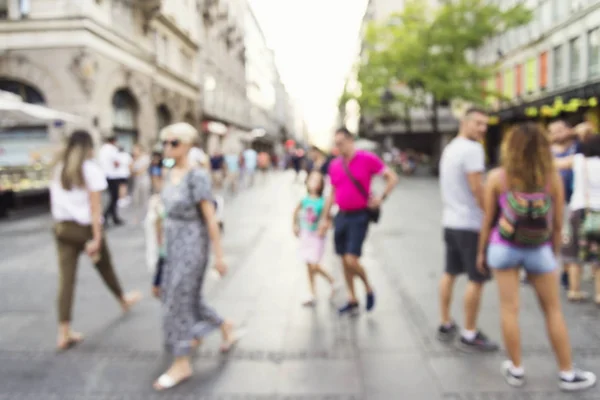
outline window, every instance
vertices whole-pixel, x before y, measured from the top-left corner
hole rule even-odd
[[[166,35],[161,35],[157,33],[156,36],[156,42],[157,62],[162,65],[167,64],[168,60],[169,53],[168,44],[168,39]]]
[[[558,45],[553,50],[553,65],[552,63],[553,69],[553,82],[555,87],[563,86],[564,82],[564,62],[563,45]]]
[[[541,30],[544,31],[549,30],[552,25],[553,20],[553,16],[552,13],[553,13],[551,0],[546,0],[541,6]]]
[[[589,55],[588,60],[588,68],[590,77],[595,77],[600,75],[600,28],[596,28],[596,29],[589,31],[588,36],[589,49],[588,50]]]
[[[547,88],[548,84],[548,52],[544,52],[540,54],[539,61],[539,87],[543,90]]]
[[[579,81],[581,77],[581,63],[582,51],[581,46],[582,42],[580,37],[572,39],[569,43],[569,59],[570,81],[575,82]]]
[[[535,92],[537,87],[536,81],[537,81],[537,58],[531,58],[526,62],[525,85],[525,89],[527,94],[531,94]]]
[[[564,0],[552,0],[553,4],[553,18],[554,22],[559,22],[563,21],[566,17],[568,17],[569,6],[569,2]]]
[[[180,52],[181,62],[181,67],[182,65],[181,71],[184,76],[191,79],[193,74],[193,61],[192,57],[188,52],[183,49],[182,48]]]
[[[0,19],[7,19],[9,14],[8,9],[9,6],[8,3],[9,0],[0,0]]]
[[[122,34],[132,37],[135,33],[135,29],[134,11],[132,6],[127,3],[118,1],[112,3],[111,9],[112,19],[112,25]]]

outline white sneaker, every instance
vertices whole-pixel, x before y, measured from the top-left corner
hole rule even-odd
[[[525,383],[525,376],[523,375],[519,376],[512,373],[511,368],[512,370],[513,364],[511,360],[507,360],[502,363],[501,369],[503,377],[508,384],[513,387],[522,387]]]
[[[564,391],[572,392],[585,390],[595,386],[597,378],[595,374],[591,372],[577,369],[574,372],[574,376],[572,380],[567,380],[561,377],[559,379],[559,388]]]

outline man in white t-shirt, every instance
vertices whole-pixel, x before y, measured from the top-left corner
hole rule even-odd
[[[110,198],[109,203],[104,211],[104,219],[107,224],[110,217],[116,225],[120,225],[124,222],[119,218],[117,205],[119,198],[119,188],[121,181],[119,177],[119,165],[120,167],[119,151],[116,145],[116,137],[113,136],[106,139],[99,152],[99,159],[100,165],[106,177],[108,185],[108,190]]]
[[[465,349],[488,352],[498,350],[498,345],[489,340],[483,333],[477,330],[476,322],[484,283],[490,278],[477,270],[476,263],[479,235],[483,217],[483,175],[485,171],[485,152],[481,142],[487,130],[488,118],[486,111],[474,108],[467,111],[461,122],[459,134],[445,148],[440,159],[440,186],[443,205],[443,216],[444,238],[446,250],[445,261],[445,271],[440,283],[441,324],[438,330],[438,339],[447,342],[452,341],[458,332],[458,327],[450,316],[450,308],[455,280],[458,275],[466,273],[469,280],[465,295],[465,323],[459,343]]]

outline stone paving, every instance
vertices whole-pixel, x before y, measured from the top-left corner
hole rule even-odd
[[[379,297],[375,312],[354,318],[339,318],[327,298],[326,284],[319,285],[322,301],[313,311],[299,306],[307,293],[305,268],[298,262],[296,242],[291,233],[291,213],[303,189],[287,174],[278,174],[267,182],[242,192],[228,203],[224,241],[231,272],[225,279],[207,279],[207,300],[223,314],[243,326],[247,334],[227,358],[218,353],[219,337],[209,337],[195,358],[195,378],[171,391],[156,395],[149,386],[170,361],[162,351],[158,302],[149,296],[150,276],[145,265],[143,235],[139,227],[127,226],[110,230],[109,239],[120,277],[127,288],[140,288],[148,295],[133,313],[123,316],[87,260],[81,259],[77,288],[74,326],[87,334],[84,344],[64,354],[57,354],[54,349],[55,329],[56,263],[47,214],[0,223],[0,400],[17,399],[37,400],[270,399],[374,399],[475,400],[600,399],[597,389],[578,395],[561,394],[556,387],[556,368],[531,289],[523,287],[522,330],[528,385],[520,391],[507,387],[498,372],[503,353],[488,355],[467,355],[435,341],[434,334],[438,317],[436,293],[443,252],[440,225],[440,202],[435,179],[413,178],[403,180],[384,208],[383,223],[373,228],[363,258]],[[578,365],[600,373],[600,312],[593,305],[564,305]],[[485,296],[480,325],[491,337],[500,340],[497,294],[493,282]],[[329,248],[324,264],[341,279],[340,267]],[[462,321],[460,294],[462,281],[454,308],[457,321]]]

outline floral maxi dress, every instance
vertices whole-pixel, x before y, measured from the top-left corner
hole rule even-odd
[[[166,245],[166,258],[161,285],[163,309],[163,329],[166,349],[175,356],[186,356],[190,353],[192,339],[203,337],[221,325],[224,321],[214,310],[204,303],[202,288],[209,255],[209,241],[208,232],[197,205],[202,201],[212,201],[210,178],[204,170],[193,169],[177,184],[170,182],[169,176],[165,179],[161,195],[165,213],[164,226],[164,238]]]

